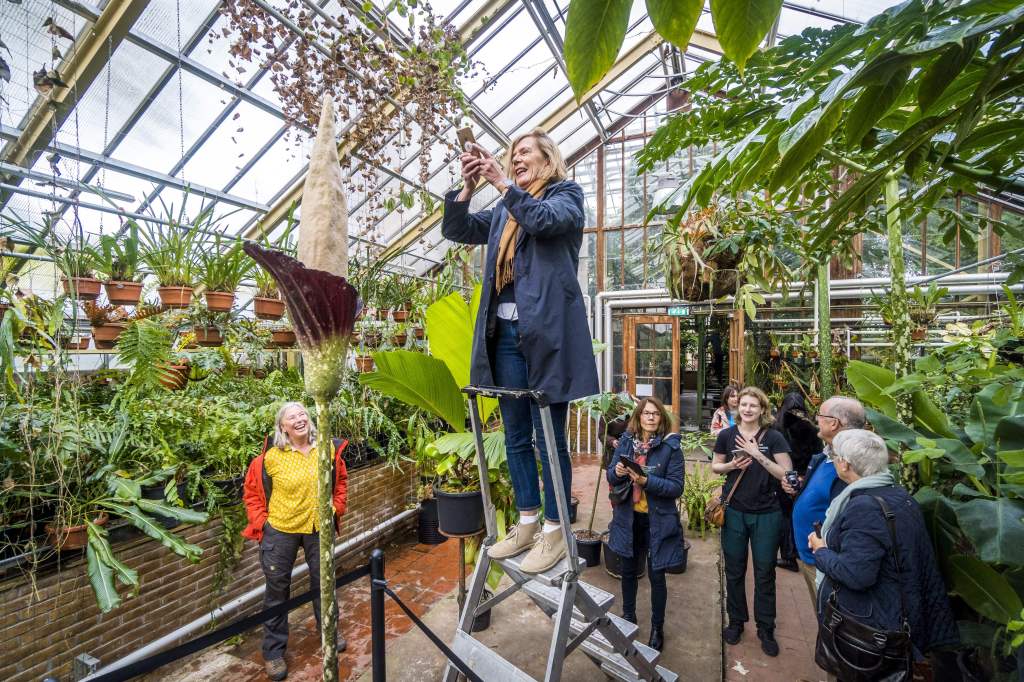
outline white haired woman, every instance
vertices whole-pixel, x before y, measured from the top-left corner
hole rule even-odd
[[[921,657],[936,647],[957,644],[957,627],[946,595],[947,591],[936,562],[928,531],[918,504],[905,489],[896,485],[890,471],[888,449],[883,439],[868,430],[850,429],[839,432],[834,439],[832,456],[838,476],[849,485],[830,503],[820,537],[812,531],[806,539],[814,554],[819,583],[817,609],[820,622],[828,601],[841,611],[852,615],[863,624],[889,632],[901,632],[906,618],[915,656]],[[855,679],[838,669],[828,671],[842,680]],[[892,517],[893,531],[888,527],[887,512]]]
[[[292,572],[300,545],[309,568],[310,587],[313,594],[313,607],[318,633],[321,627],[319,544],[317,505],[317,466],[316,431],[304,404],[288,401],[277,411],[272,445],[250,463],[244,483],[243,498],[249,523],[241,535],[260,544],[260,564],[266,579],[264,609],[286,602],[290,598]],[[272,680],[283,680],[287,675],[287,665],[284,658],[289,633],[287,613],[268,620],[265,624],[262,649],[267,675]],[[333,504],[336,530],[346,507],[347,472],[342,453],[347,444],[347,440],[335,439]],[[346,644],[338,628],[337,651],[344,651]]]
[[[577,275],[584,223],[584,203],[582,187],[567,178],[566,166],[556,142],[539,127],[512,140],[503,169],[487,150],[475,144],[461,156],[463,187],[446,195],[442,227],[445,238],[464,244],[488,244],[483,286],[473,339],[470,378],[472,384],[543,390],[550,404],[562,485],[566,501],[570,498],[571,466],[565,434],[568,401],[598,393],[599,387],[584,303]],[[519,519],[518,525],[488,551],[491,558],[502,559],[530,550],[520,566],[525,573],[540,573],[553,567],[566,553],[538,407],[524,398],[498,400],[505,429],[506,451]],[[502,195],[494,208],[470,214],[470,198],[482,178]],[[533,443],[541,452],[544,527],[539,524],[541,497]]]

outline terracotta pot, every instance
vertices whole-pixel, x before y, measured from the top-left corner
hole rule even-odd
[[[269,346],[277,348],[286,348],[293,347],[296,342],[296,336],[293,330],[276,330],[272,332],[272,338]]]
[[[392,339],[392,344],[396,346],[404,346],[406,342],[407,338],[407,333],[401,333],[393,336]]]
[[[193,287],[171,286],[161,286],[158,290],[162,305],[169,308],[185,308],[189,306],[191,302],[193,294]]]
[[[779,349],[775,348],[772,348],[769,353],[769,356],[774,359],[776,359],[780,357],[780,353]]]
[[[394,322],[405,322],[408,318],[409,313],[407,309],[403,308],[399,308],[401,309],[392,310],[392,318]]]
[[[374,370],[374,362],[372,356],[356,356],[355,361],[357,370],[361,373],[370,372]]]
[[[199,345],[209,347],[214,347],[222,345],[223,341],[223,337],[219,329],[215,327],[203,327],[199,328],[192,328],[196,336],[196,341]]]
[[[143,286],[142,282],[126,281],[118,281],[112,280],[104,283],[104,288],[108,299],[111,304],[136,306],[140,302]]]
[[[259,297],[253,298],[255,315],[258,319],[271,320],[278,320],[283,316],[285,309],[285,305],[283,301],[277,298]]]
[[[92,332],[93,338],[97,349],[109,349],[113,348],[116,341],[127,326],[123,323],[108,323],[100,326],[92,326]]]
[[[911,330],[911,339],[915,341],[922,341],[926,339],[928,330],[927,327],[916,327]]]
[[[9,304],[4,303],[0,303],[0,317],[2,317],[5,312],[11,307]]]
[[[235,297],[235,292],[205,291],[204,294],[207,309],[214,312],[226,312],[230,311],[234,303]]]
[[[73,340],[66,338],[62,338],[60,342],[61,347],[67,350],[86,350],[89,348],[91,337],[87,336]]]
[[[421,327],[416,327],[412,330],[416,339],[421,340],[425,337],[425,330]]]
[[[79,300],[87,300],[91,301],[97,299],[101,290],[101,282],[99,279],[83,277],[69,279],[65,277],[62,282],[65,293],[75,297]]]
[[[812,395],[811,397],[810,395],[810,400],[811,404],[815,406],[819,406],[822,402],[822,397],[818,395]]]
[[[69,527],[56,527],[52,524],[47,524],[45,528],[48,543],[59,551],[85,548],[88,543],[87,525],[83,524]],[[102,512],[92,522],[97,525],[105,525],[109,519],[106,513]]]
[[[387,320],[389,312],[388,309],[382,308],[378,308],[376,311],[376,319],[379,321],[383,321]]]
[[[180,390],[184,388],[188,380],[189,370],[188,365],[182,364],[169,364],[161,366],[167,371],[160,376],[159,380],[162,385],[170,390]]]

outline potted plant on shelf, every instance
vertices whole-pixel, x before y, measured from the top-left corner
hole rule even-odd
[[[165,210],[166,218],[163,222],[150,222],[142,234],[143,249],[141,258],[158,280],[161,303],[167,308],[187,308],[191,302],[195,284],[196,256],[199,245],[197,225],[211,220],[213,206],[202,211],[191,224],[184,217],[184,205],[176,214],[173,209]]]
[[[96,272],[104,278],[104,287],[109,303],[116,305],[138,305],[142,292],[143,264],[141,256],[141,244],[137,223],[129,220],[126,232],[122,235],[104,235],[100,237],[95,266]]]
[[[121,333],[125,330],[127,315],[123,307],[89,301],[85,301],[81,304],[92,329],[92,335],[97,349],[112,349]]]
[[[420,282],[411,276],[394,275],[388,292],[391,315],[394,322],[399,323],[407,321],[410,311],[414,305],[421,287]]]
[[[218,235],[212,243],[207,242],[197,255],[198,280],[205,288],[204,294],[207,307],[210,311],[221,312],[230,311],[234,303],[235,292],[240,284],[254,269],[255,263],[243,252],[241,240],[237,239],[226,248],[223,247],[222,238]]]
[[[910,293],[908,303],[908,313],[915,326],[911,331],[911,338],[916,341],[924,340],[927,336],[927,327],[938,318],[938,304],[949,293],[949,289],[945,287],[939,287],[932,281],[926,290],[917,285]]]

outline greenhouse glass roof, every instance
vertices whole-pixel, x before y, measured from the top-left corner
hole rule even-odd
[[[4,215],[39,221],[48,213],[59,212],[64,226],[79,221],[87,234],[110,233],[122,227],[122,214],[162,215],[165,206],[186,204],[190,214],[215,201],[221,230],[250,236],[265,217],[279,229],[305,173],[308,134],[288,134],[280,100],[264,70],[253,67],[240,84],[238,73],[228,68],[230,39],[221,35],[225,22],[216,0],[110,0],[99,5],[71,0],[26,0],[0,3],[0,54],[10,66],[10,82],[0,81],[0,135],[3,141],[0,194]],[[472,125],[480,142],[498,152],[514,133],[540,125],[549,129],[571,161],[643,116],[654,119],[663,114],[670,78],[719,56],[713,27],[707,11],[685,55],[656,36],[640,2],[636,2],[618,62],[595,94],[578,107],[568,86],[561,54],[568,0],[433,0],[434,11],[471,38],[465,47],[481,68],[459,85],[472,104]],[[436,141],[426,184],[418,182],[420,148],[393,141],[384,154],[389,162],[368,168],[355,149],[352,173],[367,180],[367,190],[350,197],[352,241],[408,248],[403,264],[421,273],[436,263],[447,248],[440,237],[438,201],[458,180],[458,167],[445,147]],[[771,40],[815,26],[865,20],[893,3],[886,0],[787,0]],[[360,0],[301,2],[328,17],[344,14],[359,18],[366,4]],[[394,197],[416,189],[415,198],[368,220],[368,195]],[[64,105],[50,107],[33,78],[45,88],[53,75],[68,83]],[[485,189],[473,200],[482,206],[496,197]],[[438,138],[455,138],[453,129],[442,126]],[[374,0],[374,12],[382,12],[387,2]],[[285,7],[285,0],[268,0],[266,6]]]

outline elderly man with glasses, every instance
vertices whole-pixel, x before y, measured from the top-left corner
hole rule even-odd
[[[816,417],[820,437],[825,444],[825,451],[812,457],[799,489],[794,489],[783,481],[782,488],[791,495],[798,495],[793,507],[792,518],[794,538],[799,539],[806,538],[814,529],[814,523],[823,523],[830,501],[847,486],[838,476],[830,455],[833,439],[839,432],[849,429],[862,429],[866,423],[864,407],[858,400],[849,397],[835,396],[823,403]],[[813,554],[804,542],[796,541],[800,561],[798,563],[807,584],[812,603],[816,603],[815,562]]]

